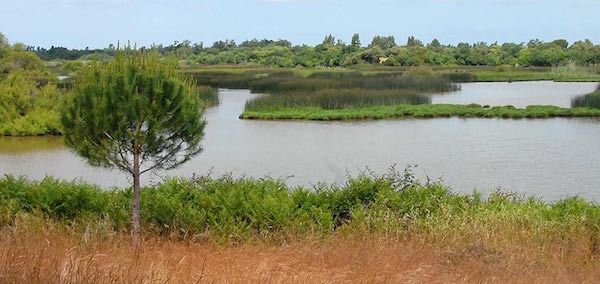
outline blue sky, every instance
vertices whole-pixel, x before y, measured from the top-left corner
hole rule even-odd
[[[349,43],[352,33],[360,33],[362,44],[368,44],[374,35],[394,35],[398,44],[404,44],[408,36],[413,35],[426,43],[437,37],[442,43],[475,42],[525,42],[536,37],[547,42],[561,37],[571,42],[586,38],[600,44],[600,0],[543,1],[531,0],[432,0],[410,1],[373,0],[369,1],[347,0],[200,0],[196,1],[188,0],[39,0],[35,1],[17,0],[0,0],[0,31],[12,42],[23,42],[29,45],[48,47],[52,45],[74,48],[102,48],[111,43],[131,41],[141,45],[156,43],[169,44],[176,40],[190,39],[193,43],[203,41],[206,45],[221,39],[234,39],[238,42],[253,38],[288,39],[294,44],[319,44],[328,33]]]

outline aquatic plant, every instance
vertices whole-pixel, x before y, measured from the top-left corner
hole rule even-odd
[[[598,89],[598,90],[592,93],[585,95],[576,97],[571,100],[571,105],[573,108],[578,107],[588,107],[597,109],[600,108],[600,86],[599,84]]]

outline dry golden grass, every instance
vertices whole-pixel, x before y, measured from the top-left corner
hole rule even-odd
[[[509,283],[568,283],[597,282],[600,278],[600,267],[598,260],[590,256],[584,239],[566,244],[552,244],[541,247],[521,242],[516,243],[504,242],[494,245],[495,250],[490,250],[485,238],[463,244],[458,241],[440,242],[416,236],[390,238],[374,235],[350,236],[336,236],[326,239],[309,238],[284,244],[256,244],[222,245],[211,243],[197,243],[149,237],[138,252],[131,247],[126,233],[114,233],[102,235],[76,232],[63,225],[26,223],[3,227],[0,233],[0,283],[245,283],[249,282],[268,283],[413,283],[482,282]]]

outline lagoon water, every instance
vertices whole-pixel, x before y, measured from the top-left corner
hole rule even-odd
[[[461,84],[461,89],[455,92],[432,95],[432,103],[437,104],[445,103],[452,104],[468,104],[473,103],[494,106],[512,105],[518,108],[523,108],[529,105],[551,105],[569,108],[571,107],[571,99],[578,96],[588,94],[594,91],[598,88],[598,83],[590,82],[564,82],[542,81],[527,81],[510,83],[502,82],[487,82],[469,83]]]
[[[270,177],[284,178],[291,185],[312,185],[318,182],[344,182],[348,174],[354,175],[368,168],[377,173],[384,173],[393,164],[401,171],[407,164],[418,165],[413,171],[421,178],[440,179],[455,191],[469,193],[476,189],[485,193],[498,188],[550,200],[576,195],[592,200],[600,201],[600,119],[579,118],[575,119],[562,118],[534,120],[440,118],[436,119],[410,119],[339,122],[284,121],[255,121],[238,119],[246,101],[255,96],[246,90],[220,90],[220,106],[206,110],[208,124],[203,142],[205,150],[198,156],[177,170],[147,174],[143,178],[143,184],[157,183],[165,176],[189,176],[211,172],[213,176],[229,173],[235,176]],[[0,174],[25,175],[35,180],[49,175],[69,180],[78,179],[104,186],[128,186],[130,179],[120,172],[91,167],[64,146],[61,137],[38,137],[18,138],[0,137]],[[490,93],[492,87],[500,97],[502,90],[510,89],[509,83],[495,83],[482,89],[482,94]],[[585,83],[570,83],[572,92],[565,92],[561,100],[594,85]],[[479,87],[481,83],[463,84],[462,93]],[[484,95],[490,99],[481,103],[493,104],[497,99],[496,95]],[[545,86],[546,82],[530,84],[545,84],[541,90],[555,90]],[[518,105],[516,102],[500,103]]]

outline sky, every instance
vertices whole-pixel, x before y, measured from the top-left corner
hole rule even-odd
[[[249,38],[288,39],[294,44],[318,45],[328,33],[348,43],[354,33],[359,33],[363,45],[369,44],[374,35],[394,36],[398,44],[405,44],[407,37],[412,35],[426,43],[436,38],[443,44],[486,42],[527,42],[534,37],[547,42],[559,38],[566,39],[571,43],[576,40],[589,39],[596,44],[600,43],[600,0],[477,0],[432,0],[410,1],[375,0],[368,1],[348,0],[126,0],[0,0],[0,30],[11,43],[22,42],[28,45],[45,47],[60,46],[71,48],[103,48],[111,44],[129,41],[138,45],[167,44],[187,39],[193,42],[204,42],[206,46],[218,40],[233,39],[239,43]]]

